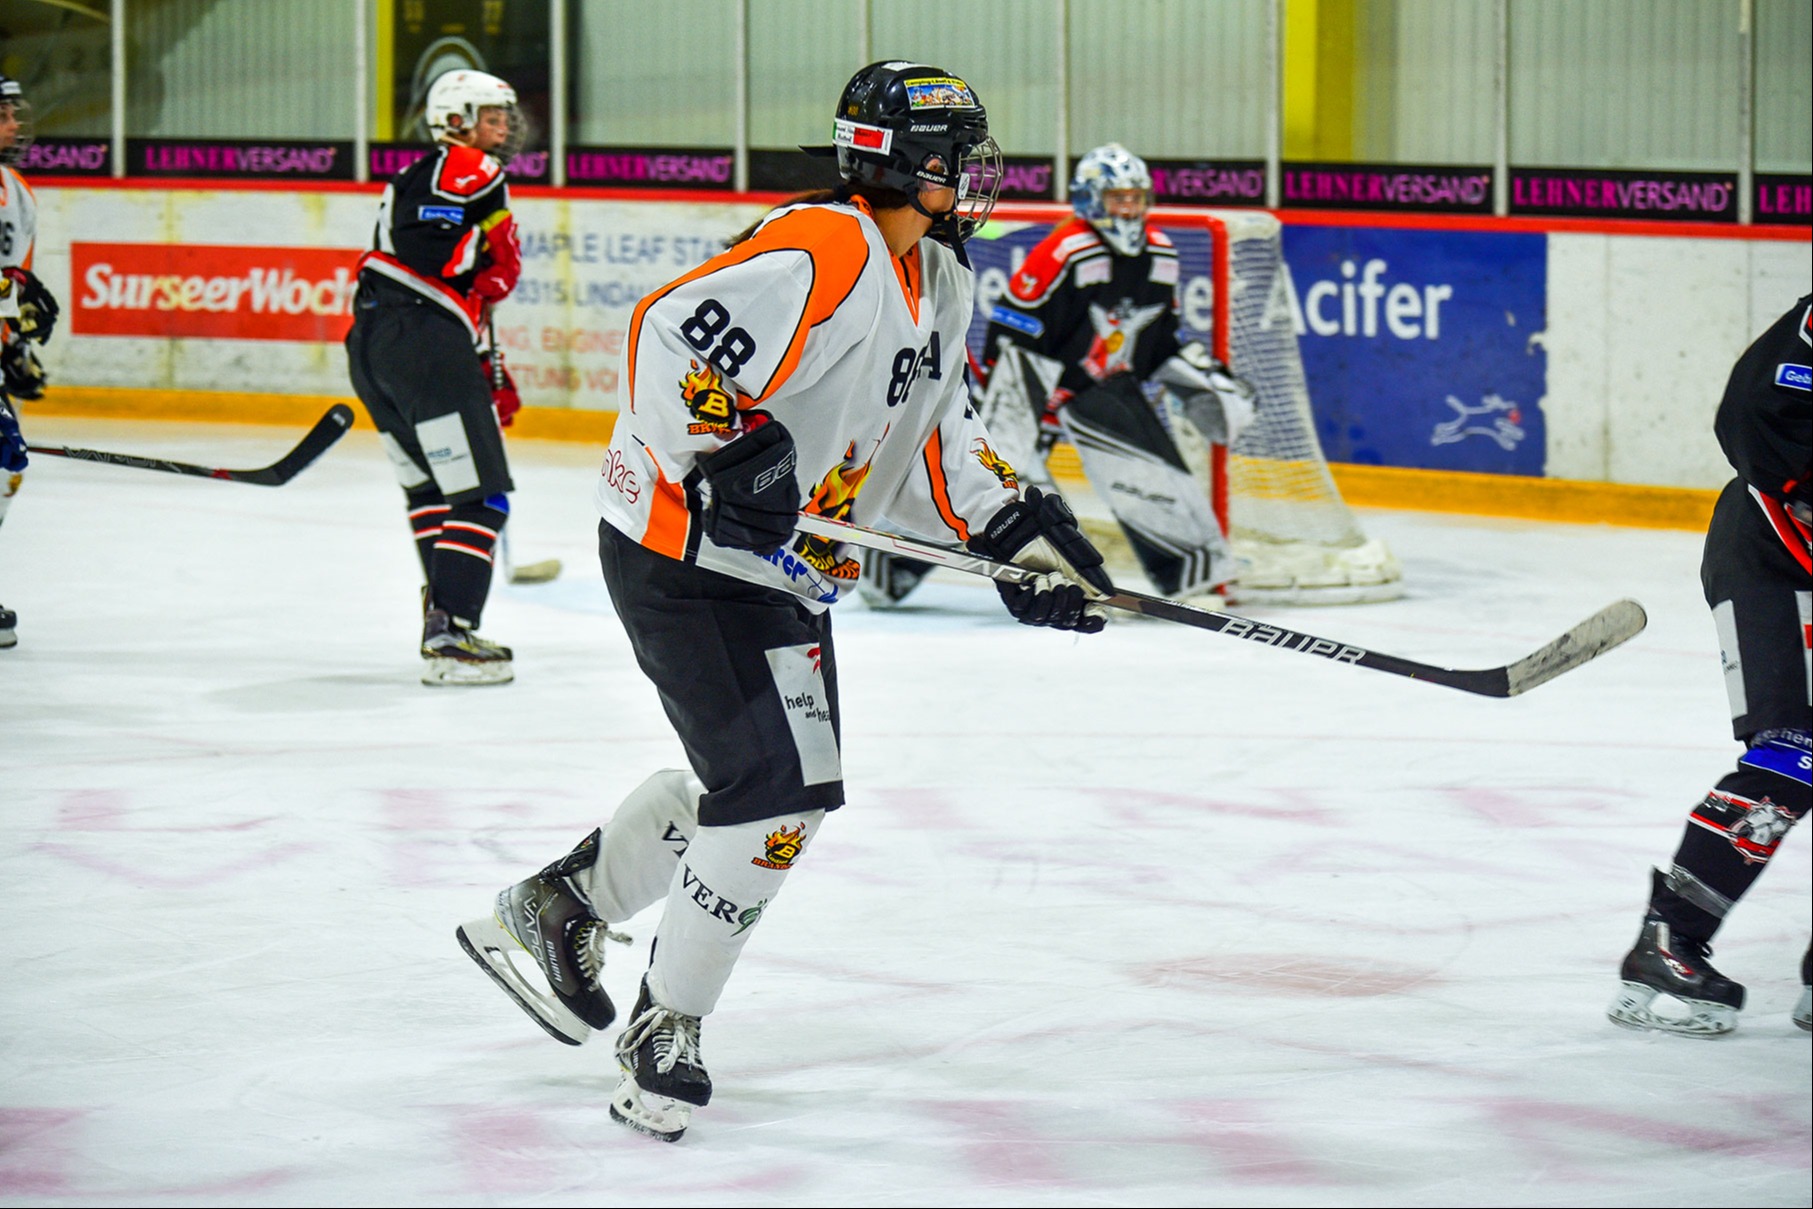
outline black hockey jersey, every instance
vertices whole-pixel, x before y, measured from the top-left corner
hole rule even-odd
[[[361,289],[374,280],[413,291],[455,314],[477,338],[486,306],[508,296],[520,275],[521,256],[502,166],[496,159],[472,147],[444,144],[397,174],[384,190],[371,248],[360,261]]]
[[[1175,248],[1165,233],[1148,224],[1146,247],[1139,256],[1117,256],[1088,222],[1076,217],[1059,224],[1030,254],[1010,279],[1009,288],[993,310],[984,343],[985,366],[992,369],[1003,339],[1062,364],[1058,388],[1073,394],[1117,373],[1130,372],[1143,381],[1179,349],[1176,289],[1180,270]]]
[[[1757,491],[1783,501],[1813,505],[1813,294],[1804,296],[1753,343],[1735,364],[1713,426],[1723,451],[1741,478]]]

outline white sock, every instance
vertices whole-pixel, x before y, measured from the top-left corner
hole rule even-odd
[[[572,878],[602,920],[612,923],[624,921],[666,895],[674,877],[676,859],[685,852],[697,829],[697,807],[705,788],[688,770],[666,769],[652,775],[626,797],[602,832],[599,855],[593,866]]]
[[[674,873],[648,976],[649,993],[655,1002],[688,1015],[703,1016],[712,1011],[754,926],[779,891],[789,871],[824,819],[821,809],[756,822],[720,827],[700,827]]]

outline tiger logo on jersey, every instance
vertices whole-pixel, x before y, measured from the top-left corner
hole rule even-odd
[[[852,464],[856,455],[855,443],[850,443],[842,462],[831,469],[812,491],[802,511],[838,520],[846,520],[869,473],[874,451],[860,464]],[[817,536],[805,535],[794,546],[795,553],[812,567],[833,579],[855,581],[861,566],[855,559],[836,557],[833,540]]]
[[[764,841],[765,857],[752,858],[751,864],[761,867],[778,870],[788,870],[803,850],[806,837],[806,831],[803,822],[791,829],[784,826],[768,835]]]
[[[1017,489],[1019,485],[1017,473],[1011,465],[997,454],[985,439],[978,438],[972,446],[971,451],[981,465],[995,475],[1004,488]]]
[[[700,367],[696,361],[689,361],[691,370],[680,378],[682,398],[694,420],[687,428],[688,434],[724,433],[732,428],[735,412],[734,402],[724,387],[721,375],[711,366]]]

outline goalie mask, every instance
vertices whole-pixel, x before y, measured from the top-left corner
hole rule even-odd
[[[888,61],[866,66],[847,83],[835,112],[833,148],[803,148],[812,154],[835,154],[844,181],[901,191],[915,209],[933,220],[932,235],[960,252],[962,243],[986,222],[996,202],[1003,177],[1001,150],[989,134],[986,111],[967,82],[942,69],[906,61]],[[956,204],[948,212],[934,213],[924,208],[919,195],[926,188],[953,188],[957,194]]]
[[[493,75],[475,70],[461,69],[444,73],[435,79],[427,93],[423,118],[436,140],[465,143],[480,126],[482,109],[500,110],[507,125],[507,133],[502,143],[486,151],[506,165],[521,151],[527,140],[527,123],[519,106],[516,92],[507,82]]]
[[[1078,163],[1070,188],[1070,200],[1076,215],[1091,223],[1113,250],[1120,255],[1133,256],[1142,252],[1146,242],[1146,216],[1152,204],[1152,180],[1146,163],[1116,142],[1092,149]]]
[[[34,138],[34,127],[30,103],[24,98],[22,84],[11,78],[0,74],[0,127],[9,119],[14,124],[11,139],[0,147],[0,164],[15,165],[22,163]]]

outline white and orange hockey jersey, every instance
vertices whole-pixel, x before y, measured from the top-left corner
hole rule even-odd
[[[21,175],[9,166],[0,165],[0,268],[17,267],[32,270],[37,224],[37,205],[34,194]],[[20,312],[17,290],[8,283],[0,282],[0,318],[17,318]]]
[[[796,443],[802,510],[876,527],[891,527],[943,542],[961,542],[1020,494],[1014,470],[997,456],[970,404],[963,370],[975,279],[948,248],[927,238],[896,262],[865,203],[797,205],[774,212],[755,235],[640,301],[631,323],[618,419],[595,496],[604,520],[652,550],[736,577],[794,592],[817,609],[831,605],[855,585],[862,551],[801,535],[772,557],[714,546],[700,531],[697,460],[735,436],[753,409],[785,425]]]

